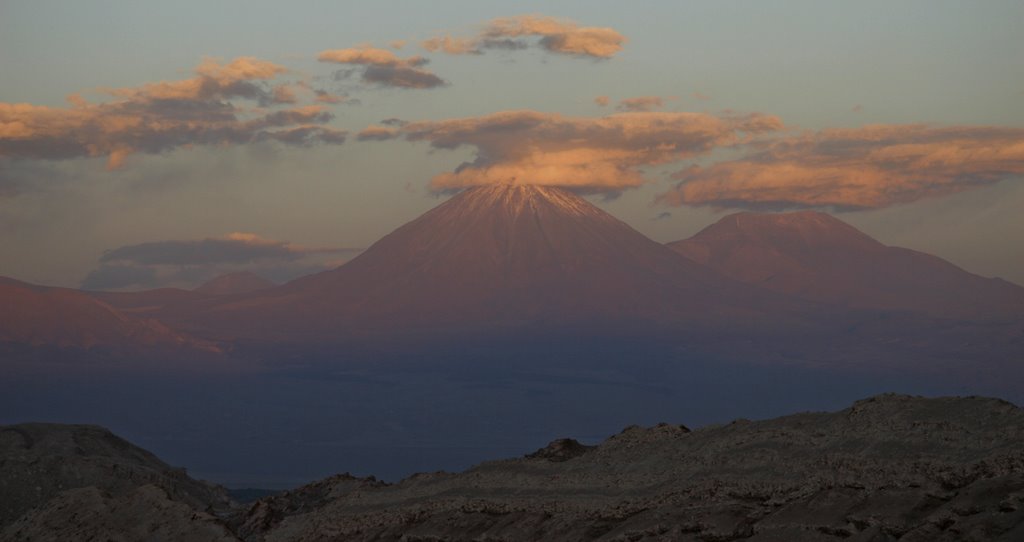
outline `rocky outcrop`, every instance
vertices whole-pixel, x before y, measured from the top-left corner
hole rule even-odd
[[[39,508],[33,510],[2,531],[0,538],[10,541],[55,542],[82,540],[169,542],[181,541],[198,542],[230,542],[240,540],[217,518],[210,514],[197,511],[188,505],[171,499],[166,491],[154,485],[147,485],[115,495],[92,486],[64,491]]]
[[[187,477],[185,470],[171,467],[149,452],[133,445],[103,428],[95,426],[32,423],[6,426],[0,426],[0,529],[35,508],[43,506],[62,493],[77,488],[94,488],[90,502],[99,502],[97,495],[110,495],[114,500],[143,486],[150,485],[166,493],[168,499],[181,503],[191,510],[217,512],[228,511],[230,502],[223,488]],[[79,493],[78,500],[87,493]]]
[[[362,486],[327,499],[318,506],[246,532],[246,540],[298,540],[623,540],[1019,540],[1024,531],[1024,410],[995,399],[967,398],[927,399],[888,395],[867,399],[836,413],[810,413],[763,421],[740,421],[690,432],[683,427],[663,424],[652,428],[632,427],[583,453],[559,454],[560,450],[581,450],[567,441],[557,441],[531,457],[485,463],[463,473],[412,477],[392,486]],[[257,503],[246,512],[251,528],[269,504]],[[274,500],[274,507],[286,506],[287,495]]]
[[[550,443],[545,447],[525,456],[526,458],[537,459],[545,459],[552,462],[558,462],[567,461],[581,455],[594,448],[593,446],[587,446],[583,445],[574,439],[557,439]]]
[[[107,539],[111,540],[382,541],[686,540],[703,541],[888,541],[1024,540],[1024,410],[1002,400],[982,398],[923,398],[887,394],[863,400],[840,412],[799,414],[765,421],[741,420],[691,431],[682,425],[632,426],[594,447],[563,438],[523,458],[487,462],[459,474],[437,473],[416,475],[394,484],[342,474],[235,509],[222,508],[222,492],[183,476],[177,478],[155,457],[96,427],[19,425],[0,429],[0,502],[24,512],[0,530],[0,540]]]

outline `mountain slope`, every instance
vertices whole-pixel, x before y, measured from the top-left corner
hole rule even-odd
[[[124,494],[147,484],[152,484],[165,491],[165,496],[197,510],[227,508],[230,499],[222,488],[189,478],[182,469],[174,469],[149,452],[135,446],[98,426],[33,423],[0,426],[0,504],[0,527],[13,521],[34,507],[41,505],[67,490],[90,487],[111,494]]]
[[[248,271],[242,271],[218,276],[193,289],[194,292],[211,295],[223,295],[252,292],[276,286],[275,283]]]
[[[34,285],[0,277],[0,343],[11,343],[35,347],[40,346],[75,349],[90,349],[96,347],[112,350],[133,351],[143,348],[193,348],[203,350],[215,350],[214,346],[178,332],[155,320],[138,318],[126,314],[84,292],[65,288],[54,288]]]
[[[149,313],[155,313],[170,307],[195,303],[209,296],[193,291],[174,288],[159,288],[150,290],[121,292],[91,291],[84,292],[91,297],[111,306],[124,313],[138,315],[143,315]]]
[[[574,194],[558,188],[510,185],[470,188],[386,236],[341,268],[294,281],[280,287],[208,302],[195,313],[178,316],[183,326],[191,323],[222,330],[232,325],[234,334],[267,337],[274,335],[323,337],[384,331],[493,328],[530,326],[537,328],[572,326],[593,330],[621,325],[741,323],[772,313],[781,320],[797,306],[780,296],[727,279],[672,252]]]
[[[886,246],[839,220],[824,213],[805,211],[777,214],[739,213],[727,216],[688,239],[671,243],[666,246],[694,261],[708,266],[734,279],[812,300],[858,308],[916,311],[933,316],[955,318],[1024,316],[1024,289],[1000,279],[990,279],[971,274],[940,258],[912,250]]]

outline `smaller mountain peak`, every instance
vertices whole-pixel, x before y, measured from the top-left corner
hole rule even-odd
[[[225,274],[216,277],[194,289],[195,292],[211,295],[222,295],[244,293],[270,288],[276,286],[277,284],[254,273],[247,271],[243,271]]]
[[[834,216],[818,211],[804,210],[795,212],[771,213],[741,212],[728,215],[698,233],[692,239],[744,238],[754,240],[779,240],[784,238],[801,244],[834,246],[853,245],[881,248],[881,243]]]

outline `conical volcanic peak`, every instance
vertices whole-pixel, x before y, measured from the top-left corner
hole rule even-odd
[[[466,190],[451,199],[451,205],[467,213],[498,210],[511,216],[536,213],[546,208],[570,215],[582,217],[586,216],[606,218],[610,216],[580,197],[564,189],[554,187],[519,184],[477,186]]]
[[[564,279],[597,268],[619,265],[622,260],[638,259],[635,264],[674,272],[680,267],[694,267],[586,200],[564,189],[526,185],[497,185],[467,189],[383,238],[337,272],[339,278],[346,277],[357,270],[371,270],[391,277],[415,274],[418,281],[431,276],[446,282],[458,281],[466,285],[489,282],[495,287],[550,281],[558,276]]]
[[[906,310],[951,317],[1024,314],[1024,289],[1001,280],[979,277],[937,257],[911,250],[887,246],[834,217],[818,211],[773,214],[739,213],[727,216],[688,239],[667,244],[670,248],[692,260],[708,266],[734,279],[813,300],[861,308]]]
[[[297,280],[282,287],[224,300],[208,314],[195,317],[212,325],[243,322],[239,334],[300,333],[334,337],[357,330],[399,330],[443,327],[450,330],[519,326],[590,326],[624,322],[629,326],[706,322],[731,316],[785,312],[765,299],[779,296],[737,283],[683,257],[647,237],[572,192],[561,188],[521,185],[471,187],[392,232],[340,268]]]
[[[760,213],[744,212],[732,214],[707,227],[690,239],[679,243],[693,242],[716,243],[765,243],[792,249],[824,249],[877,250],[885,249],[884,245],[846,223],[828,214],[814,211],[801,211],[788,213]]]

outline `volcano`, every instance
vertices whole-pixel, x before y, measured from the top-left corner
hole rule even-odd
[[[381,239],[360,255],[339,268],[299,279],[280,287],[205,302],[200,310],[177,316],[177,324],[199,330],[215,329],[227,336],[268,338],[276,336],[310,339],[379,332],[493,329],[525,327],[548,328],[567,326],[589,330],[671,325],[737,325],[758,320],[771,312],[776,319],[796,311],[798,306],[782,296],[725,278],[655,242],[575,194],[560,188],[520,185],[471,187]]]
[[[828,214],[810,211],[788,213],[738,213],[727,216],[688,239],[666,245],[695,262],[708,266],[733,279],[811,300],[853,308],[909,311],[942,318],[1017,317],[1024,315],[1024,289],[1001,279],[980,277],[938,257],[908,249],[887,246]]]

